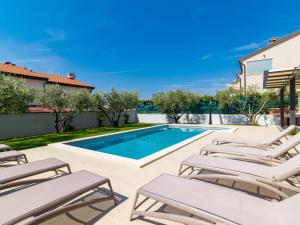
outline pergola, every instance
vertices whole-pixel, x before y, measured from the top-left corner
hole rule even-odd
[[[295,99],[295,97],[296,87],[300,87],[300,68],[296,67],[296,68],[285,69],[281,70],[274,70],[266,71],[264,72],[264,76],[263,87],[266,89],[280,89],[280,124],[282,128],[284,125],[284,91],[285,87],[289,86],[290,94],[290,125],[296,125]]]

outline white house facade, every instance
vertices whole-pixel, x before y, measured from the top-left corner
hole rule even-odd
[[[280,39],[275,38],[271,38],[268,45],[249,54],[240,59],[239,62],[241,70],[237,76],[238,80],[232,83],[231,86],[238,88],[246,88],[250,86],[257,86],[259,90],[263,91],[263,87],[264,71],[271,70],[280,70],[294,68],[300,66],[300,30]]]

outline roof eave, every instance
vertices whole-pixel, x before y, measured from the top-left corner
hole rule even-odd
[[[300,35],[300,30],[298,30],[278,40],[277,41],[267,45],[265,47],[261,48],[260,48],[245,56],[241,58],[240,58],[239,62],[241,63],[246,60],[265,51],[289,40],[299,35]]]
[[[52,84],[58,84],[66,86],[78,87],[85,88],[93,90],[96,88],[92,86],[90,86],[86,85],[88,86],[83,85],[69,84],[65,83],[57,82],[48,81],[47,83]]]
[[[23,77],[23,78],[32,79],[36,79],[41,80],[48,81],[48,78],[46,78],[38,77],[27,74],[26,75],[24,74],[14,73],[2,71],[0,71],[0,73],[7,74],[14,76]]]

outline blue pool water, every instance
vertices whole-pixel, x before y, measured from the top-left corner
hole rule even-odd
[[[185,127],[160,126],[126,133],[107,136],[65,143],[66,144],[99,152],[101,152],[124,157],[138,160],[161,150],[185,140],[201,133],[207,130],[206,128],[198,127],[197,128]]]

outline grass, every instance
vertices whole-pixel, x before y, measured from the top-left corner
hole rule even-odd
[[[59,134],[57,133],[47,134],[35,136],[26,137],[9,139],[1,141],[0,140],[0,144],[6,144],[12,147],[12,149],[17,150],[29,149],[30,148],[45,146],[51,143],[66,141],[81,138],[89,137],[99,135],[107,134],[117,132],[130,130],[140,128],[151,126],[151,124],[139,123],[135,123],[133,124],[129,124],[118,127],[106,127],[92,128],[74,131],[67,132]]]

